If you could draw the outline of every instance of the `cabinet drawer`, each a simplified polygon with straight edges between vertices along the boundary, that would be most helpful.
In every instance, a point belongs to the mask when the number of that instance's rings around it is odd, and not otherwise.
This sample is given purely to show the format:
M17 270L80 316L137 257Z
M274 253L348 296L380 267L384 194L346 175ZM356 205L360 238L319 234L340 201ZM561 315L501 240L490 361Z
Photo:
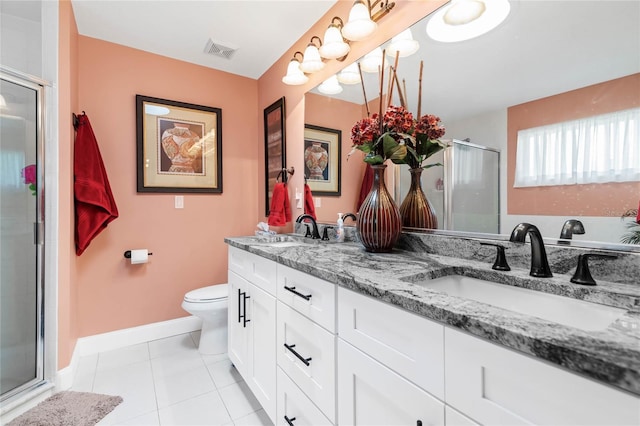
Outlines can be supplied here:
M447 327L445 333L446 377L446 402L465 414L483 424L501 425L534 424L574 425L640 425L640 399L525 355Z
M228 253L228 268L248 281L272 295L276 296L276 263L273 261L235 247L229 246Z
M335 422L335 336L278 300L277 305L277 362L280 367L294 382L321 410L330 421Z
M278 299L282 301L297 311L333 333L335 332L335 299L336 285L318 278L282 265L277 264L277 269L277 295Z
M333 425L322 413L282 370L278 367L277 376L277 386L278 390L277 407L277 425L288 426L287 418L296 426L316 426Z
M340 287L338 291L338 333L340 337L440 399L444 399L444 326L399 308Z
M364 426L383 425L444 425L444 404L433 396L339 338L338 341L338 425L360 425Z

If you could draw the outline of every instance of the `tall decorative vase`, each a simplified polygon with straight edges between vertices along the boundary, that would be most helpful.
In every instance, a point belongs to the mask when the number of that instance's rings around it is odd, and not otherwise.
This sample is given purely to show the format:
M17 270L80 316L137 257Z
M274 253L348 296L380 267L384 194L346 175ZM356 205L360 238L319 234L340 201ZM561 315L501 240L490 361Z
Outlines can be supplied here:
M416 168L408 170L411 174L411 183L410 188L399 209L402 220L403 227L425 228L432 229L437 229L438 226L436 213L423 191L421 184L421 180L422 168Z
M384 175L387 165L373 165L374 178L371 190L361 206L357 223L357 229L361 241L364 246L366 251L373 252L390 252L393 248L399 238L402 227L401 217L397 206L387 189L385 184Z
M310 146L305 149L304 156L305 164L309 171L309 179L314 180L325 180L324 172L328 164L328 152L317 142L313 142Z

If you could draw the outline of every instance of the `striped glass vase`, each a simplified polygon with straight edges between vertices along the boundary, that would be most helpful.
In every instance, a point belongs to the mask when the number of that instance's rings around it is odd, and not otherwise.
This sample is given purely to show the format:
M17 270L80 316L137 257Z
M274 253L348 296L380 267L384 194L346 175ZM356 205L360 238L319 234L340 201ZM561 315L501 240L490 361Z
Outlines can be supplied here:
M410 188L399 209L402 220L403 227L435 229L438 227L437 218L435 211L433 207L422 190L421 181L422 168L415 168L408 170L411 174L411 183Z
M371 190L360 208L357 223L357 228L361 243L363 244L366 251L373 252L390 252L393 248L399 238L402 227L401 217L397 206L387 189L385 184L384 175L387 165L371 165L374 173L374 178Z

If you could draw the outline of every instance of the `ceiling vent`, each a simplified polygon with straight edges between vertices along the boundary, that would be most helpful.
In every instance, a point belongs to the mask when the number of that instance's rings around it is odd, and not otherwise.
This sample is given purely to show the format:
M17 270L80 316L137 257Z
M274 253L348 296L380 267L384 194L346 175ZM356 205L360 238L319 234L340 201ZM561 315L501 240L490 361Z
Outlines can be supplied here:
M205 53L231 60L233 56L237 50L237 48L233 47L226 46L216 41L209 39L205 47L204 51Z

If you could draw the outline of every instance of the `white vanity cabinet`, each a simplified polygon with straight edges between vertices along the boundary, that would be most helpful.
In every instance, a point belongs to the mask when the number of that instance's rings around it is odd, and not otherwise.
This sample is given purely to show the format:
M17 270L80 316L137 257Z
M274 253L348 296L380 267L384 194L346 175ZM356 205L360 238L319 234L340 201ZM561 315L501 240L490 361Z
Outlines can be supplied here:
M275 262L229 246L229 265L228 282L229 288L228 311L228 353L229 357L271 420L275 422L276 406L276 301L275 295L276 267Z
M315 406L330 423L335 424L336 414L336 388L335 325L336 285L282 265L277 265L277 359L278 369L301 391L298 395L298 406ZM279 380L277 422L283 420L285 415L289 417L286 401L293 401L293 393L285 387L280 387ZM312 425L315 423L306 423L303 418L310 419L316 415L312 413L306 417L296 414L295 426ZM299 401L302 397L306 398L304 403Z
M338 288L338 425L445 425L444 386L444 326L399 308L343 288Z
M446 403L482 424L501 425L640 425L640 399L625 393L561 369L552 365L448 327L445 331L446 381Z

